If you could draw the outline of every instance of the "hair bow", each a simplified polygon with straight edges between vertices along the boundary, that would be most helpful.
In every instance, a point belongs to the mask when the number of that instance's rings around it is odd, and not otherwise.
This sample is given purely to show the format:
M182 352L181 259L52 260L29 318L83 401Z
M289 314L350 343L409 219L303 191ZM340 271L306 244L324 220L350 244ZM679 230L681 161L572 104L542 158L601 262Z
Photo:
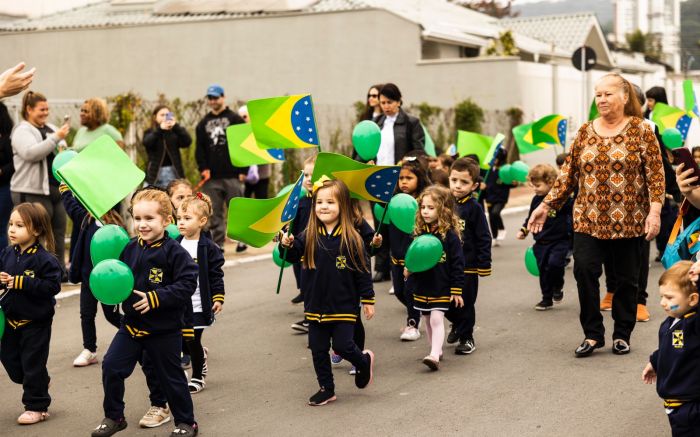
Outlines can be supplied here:
M197 192L196 195L197 198L201 200L203 200L203 196L201 192Z
M317 181L313 183L312 195L313 194L315 194L318 189L322 188L324 183L331 180L328 176L324 175L322 175Z

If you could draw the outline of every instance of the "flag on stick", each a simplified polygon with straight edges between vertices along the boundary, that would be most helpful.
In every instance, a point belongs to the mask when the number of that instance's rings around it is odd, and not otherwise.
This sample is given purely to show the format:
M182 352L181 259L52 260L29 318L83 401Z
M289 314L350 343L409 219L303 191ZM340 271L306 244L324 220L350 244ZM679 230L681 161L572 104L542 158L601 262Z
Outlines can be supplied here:
M226 130L227 141L232 164L237 167L245 167L253 165L258 165L284 162L284 151L281 149L268 149L260 147L255 138L250 124L245 123L241 124L230 125Z
M322 152L317 156L312 177L312 183L318 180L324 175L330 178L342 180L347 185L352 197L377 202L387 202L391 199L398 181L400 166L379 166L360 163L345 156L333 153Z
M278 148L285 149L315 147L319 147L319 139L315 121L312 98L310 94L297 95L251 100L247 104L253 135L261 148Z

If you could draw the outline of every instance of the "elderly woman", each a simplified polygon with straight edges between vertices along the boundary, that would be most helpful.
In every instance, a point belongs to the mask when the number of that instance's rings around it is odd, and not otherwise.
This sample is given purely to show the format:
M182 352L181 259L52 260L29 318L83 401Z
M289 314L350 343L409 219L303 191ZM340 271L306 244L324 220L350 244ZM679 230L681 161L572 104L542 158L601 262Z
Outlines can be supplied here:
M104 100L97 98L90 98L83 103L80 110L80 118L81 128L77 131L72 143L72 149L79 152L101 136L106 135L115 140L122 148L124 147L123 138L120 132L114 127L107 123L109 115L107 105Z
M607 74L598 81L595 88L595 99L600 117L581 126L558 178L546 198L532 214L527 228L535 234L541 231L548 214L552 214L563 205L576 186L579 190L574 205L574 273L577 283L580 306L580 321L586 338L575 351L575 357L586 357L605 344L603 318L600 311L599 281L604 260L609 254L614 261L612 268L617 282L612 308L614 326L612 352L620 356L630 352L630 337L635 325L639 276L644 238L649 241L658 234L665 187L660 147L652 129L641 117L641 108L630 83L618 74Z

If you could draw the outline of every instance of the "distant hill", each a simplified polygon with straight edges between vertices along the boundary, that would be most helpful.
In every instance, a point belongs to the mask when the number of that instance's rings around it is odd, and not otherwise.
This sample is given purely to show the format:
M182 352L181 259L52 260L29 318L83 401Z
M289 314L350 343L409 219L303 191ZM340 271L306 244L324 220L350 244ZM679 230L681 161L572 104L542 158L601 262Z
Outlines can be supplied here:
M700 0L689 0L681 4L681 37L682 59L683 68L686 67L687 58L689 53L695 58L690 67L695 70L700 69L700 47L698 43L700 40Z
M609 0L556 0L542 1L530 3L519 3L518 0L513 0L513 10L518 12L522 17L560 14L576 12L594 12L596 15L601 26L606 34L613 31L613 3Z

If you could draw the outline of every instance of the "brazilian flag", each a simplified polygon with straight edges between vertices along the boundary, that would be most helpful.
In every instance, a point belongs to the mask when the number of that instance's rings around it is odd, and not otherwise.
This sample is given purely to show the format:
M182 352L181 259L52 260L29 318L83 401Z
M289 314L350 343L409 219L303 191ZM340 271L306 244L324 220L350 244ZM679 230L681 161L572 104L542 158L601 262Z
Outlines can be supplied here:
M353 198L369 200L375 202L388 202L393 195L399 176L400 166L379 166L360 163L343 155L333 153L322 152L317 155L311 182L315 182L325 175L329 178L341 180L346 184Z
M319 138L316 125L311 95L307 94L297 95L251 100L247 104L253 134L260 148L272 148L287 149L315 147L319 147Z
M227 141L232 164L237 167L245 167L253 165L258 165L284 162L284 151L281 149L271 149L261 148L253 134L251 124L237 124L229 126L226 130Z

